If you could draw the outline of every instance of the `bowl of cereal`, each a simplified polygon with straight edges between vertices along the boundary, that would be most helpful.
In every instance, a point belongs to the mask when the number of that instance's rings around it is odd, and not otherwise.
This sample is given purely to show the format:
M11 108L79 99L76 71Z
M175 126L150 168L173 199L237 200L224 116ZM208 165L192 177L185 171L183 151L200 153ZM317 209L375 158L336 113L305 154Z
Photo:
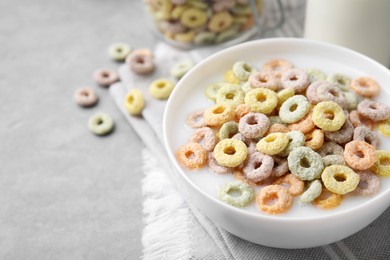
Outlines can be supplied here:
M302 39L289 39L277 38L250 42L226 49L202 61L180 80L167 103L163 125L165 145L182 193L188 201L197 207L217 225L229 232L246 240L262 245L281 248L306 248L328 244L340 240L357 232L367 226L390 206L390 110L389 106L390 90L383 87L390 83L390 73L388 69L376 62L356 52L334 45Z

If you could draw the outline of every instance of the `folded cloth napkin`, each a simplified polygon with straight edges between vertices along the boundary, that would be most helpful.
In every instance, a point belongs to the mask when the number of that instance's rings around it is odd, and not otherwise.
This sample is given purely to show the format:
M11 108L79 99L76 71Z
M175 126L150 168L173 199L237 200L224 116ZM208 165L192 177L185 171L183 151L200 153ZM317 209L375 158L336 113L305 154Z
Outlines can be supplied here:
M120 82L116 83L110 87L110 93L119 109L144 142L147 148L143 152L145 177L142 184L145 200L143 204L145 223L142 238L144 259L285 259L388 259L390 255L389 239L390 229L390 210L386 211L381 217L365 229L350 237L330 245L302 250L287 250L271 248L254 244L239 238L225 231L214 224L201 212L196 208L192 206L191 202L186 203L176 188L181 186L176 179L163 146L162 127L162 118L166 102L150 98L148 94L148 87L154 79L168 76L170 67L179 60L191 58L196 62L216 51L217 49L204 49L187 52L178 51L160 42L155 50L156 71L150 76L139 76L131 72L125 64L119 68ZM300 5L294 7L289 1L285 1L286 13L289 22L271 36L300 36L302 25L302 9ZM145 94L147 105L144 110L141 117L133 117L128 115L124 108L124 100L126 93L132 88L140 88Z

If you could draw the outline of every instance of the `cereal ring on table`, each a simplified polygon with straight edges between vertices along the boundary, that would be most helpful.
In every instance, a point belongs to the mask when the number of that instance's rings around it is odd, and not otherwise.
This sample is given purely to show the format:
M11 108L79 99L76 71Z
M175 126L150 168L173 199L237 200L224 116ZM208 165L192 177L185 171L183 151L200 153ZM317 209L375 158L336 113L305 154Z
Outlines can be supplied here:
M93 106L98 102L98 98L96 94L95 90L89 87L82 87L78 89L77 89L74 94L74 99L78 105L82 106L83 107L89 107Z
M350 111L356 109L358 104L358 98L354 93L350 92L343 92L347 103L347 109Z
M377 152L376 150L376 160L374 164L371 169L374 173L380 176L385 176L389 177L390 175L390 152L382 150L378 150Z
M206 45L210 44L214 42L216 38L216 33L212 32L205 31L197 33L194 39L194 43L200 45Z
M133 89L129 91L125 98L125 108L127 112L131 115L132 115L136 116L141 114L145 106L145 102L143 93L138 89Z
M264 135L268 135L272 133L288 133L289 131L288 127L282 124L274 123L276 124L272 124L269 128L266 134Z
M322 146L324 142L324 133L322 130L318 129L314 129L314 130L310 132L305 134L305 146L306 146L314 150L317 150L322 147Z
M294 96L295 94L295 90L292 88L285 88L287 89L283 89L277 92L278 104L278 106L280 106L289 98Z
M295 96L288 98L282 105L279 110L279 115L282 121L286 123L295 123L302 119L306 116L310 109L310 104L305 96L301 95L295 95Z
M274 91L264 88L257 88L248 92L245 96L245 104L247 104L252 112L257 112L267 114L272 112L277 105L278 101L276 94Z
M344 149L338 144L334 142L325 142L322 147L318 150L318 153L323 157L330 155L337 155L344 156Z
M390 107L383 103L370 100L366 99L367 100L364 100L358 104L358 112L365 117L374 121L379 121L386 120L390 118Z
M355 128L361 125L367 126L369 129L374 130L374 124L376 124L372 120L367 118L360 114L357 110L354 110L349 113L348 117L352 124Z
M293 196L289 193L287 189L280 185L269 185L261 189L256 199L258 207L263 211L269 214L278 214L283 213L287 211L291 208L293 201ZM276 202L271 204L270 202L276 200Z
M233 173L234 169L235 168L227 167L219 165L214 156L214 153L212 152L211 151L208 155L208 166L211 171L218 174L229 174Z
M248 180L256 183L264 180L270 176L271 175L274 163L273 159L269 156L261 153L259 152L253 152L255 153L250 153L244 163L244 165L243 172L246 179Z
M238 121L244 116L250 112L250 109L248 105L244 104L239 104L235 109L234 121L236 122L240 122Z
M390 137L390 119L386 120L383 121L379 122L378 122L377 126L378 130L383 136Z
M154 71L155 67L152 56L147 55L144 53L134 51L129 55L127 56L126 60L126 64L128 65L131 70L138 74L145 75L145 74L149 74Z
M359 126L355 128L353 134L353 140L358 140L366 142L376 148L378 148L380 144L380 141L378 135L377 136L376 132L372 131L367 127L363 126Z
M352 81L350 86L352 90L353 90L359 95L368 98L372 98L377 96L380 92L380 87L378 83L373 79L368 77L360 77L358 78L357 78Z
M236 26L232 26L232 27L218 34L216 38L215 43L221 43L229 40L234 38L239 32L237 27Z
M337 85L325 84L321 84L316 90L317 100L322 101L332 101L338 104L343 108L346 109L348 106L347 100L345 97L344 93L340 89L335 86Z
M223 124L219 131L219 136L220 140L224 139L231 138L236 134L239 132L238 129L238 124L235 122L231 121Z
M304 186L304 182L292 174L287 174L275 180L272 184L277 185L281 185L285 187L286 184L288 187L288 191L292 196L296 196L301 194L303 192Z
M358 174L357 174L350 168L346 166L340 165L332 165L325 168L321 175L321 178L324 185L328 190L334 193L343 195L352 191L356 188L359 183L360 178Z
M95 134L100 136L108 134L112 131L114 127L114 123L112 119L108 114L104 113L98 113L89 118L88 127L91 132Z
M289 142L285 149L281 152L280 151L279 155L284 157L288 156L291 151L298 147L300 147L304 145L305 141L305 136L302 132L298 131L293 131L286 133L286 134L289 139Z
M232 70L228 70L224 75L224 80L229 83L237 85L239 85L241 81L236 77Z
M229 28L232 24L233 22L233 18L229 12L225 11L223 12L219 12L212 16L208 24L208 29L213 32L220 32L224 31Z
M308 86L309 86L310 82L309 78L307 74L304 70L298 69L290 69L282 73L281 80L281 84L282 88L293 88L295 91L297 93L305 91Z
M285 174L289 171L288 166L287 159L277 156L272 156L272 157L274 161L274 165L272 171L271 176L275 177L279 177L284 175Z
M176 153L176 157L178 161L182 166L187 168L188 169L198 169L203 167L207 161L207 153L205 149L198 143L194 142L190 142L185 145L180 147L177 151Z
M348 91L350 87L351 83L351 78L345 75L338 73L334 73L336 74L332 74L327 77L327 81L328 81L337 85L336 86L341 90L344 91Z
M265 63L262 68L263 70L263 71L271 73L278 77L281 77L284 72L294 67L291 63L285 60L279 59L274 59L276 60L271 60Z
M320 195L322 191L322 184L320 180L314 180L309 183L309 187L307 189L299 198L300 202L306 204L311 202L319 196L321 196Z
M107 87L119 80L119 77L117 73L108 69L97 69L93 74L93 78L96 83L101 86L106 87Z
M339 144L344 144L352 140L352 139L354 132L354 128L352 124L348 118L340 129L339 131L331 132L325 132L325 136L327 140L335 142Z
M270 121L267 116L263 114L250 112L241 118L239 122L239 131L244 137L249 138L259 138L264 136L264 135L267 131L270 125Z
M318 69L312 68L305 69L305 71L308 74L310 82L321 81L325 81L326 79L326 74L322 71Z
M338 207L341 203L343 199L343 195L333 193L329 191L324 187L323 187L320 195L312 201L312 204L322 209L332 209Z
M278 133L272 133L263 138L258 142L256 146L257 150L264 154L273 155L277 154L283 151L289 143L289 139L287 135L286 134L277 132Z
M130 53L131 49L129 45L125 43L115 43L111 45L110 46L108 49L108 54L113 60L118 61L124 61L128 55Z
M187 116L185 121L187 125L193 128L198 128L206 126L206 123L204 119L204 115L205 109L200 109L192 112Z
M238 207L244 207L250 204L254 198L255 196L255 192L252 187L248 184L244 182L239 180L235 180L227 183L221 186L221 187L218 194L219 199L233 206ZM235 196L231 195L232 192L236 192L239 193L239 196Z
M293 174L302 180L313 180L319 178L324 168L321 156L308 147L298 147L291 151L287 159L289 168L292 174Z
M346 120L346 117L342 108L336 103L332 101L324 101L317 104L313 109L312 119L315 125L325 131L336 131L340 129L344 124Z
M167 99L170 95L173 90L174 86L173 82L167 79L160 79L153 81L149 87L149 92L151 96L157 99Z
M182 14L180 18L180 22L185 26L192 29L192 28L196 28L206 24L207 20L207 15L205 11L197 8L191 7L192 8L185 9Z
M315 125L313 121L312 120L312 113L308 113L304 118L297 122L293 124L288 125L289 130L292 131L300 131L304 134L305 134L311 131L315 128Z
M351 193L355 195L365 196L369 196L378 193L381 185L380 178L372 172L368 170L364 170L366 171L357 172L358 176L359 174L360 180L358 185L356 189Z
M192 60L188 59L180 61L178 63L174 64L170 71L171 75L177 79L180 79L194 66Z
M324 166L326 167L332 165L345 165L345 161L343 156L341 155L327 155L322 158Z
M204 114L204 120L207 126L218 126L224 124L224 123L232 120L234 116L234 109L232 105L225 103L220 103L222 104L218 104L214 105L206 110Z
M216 102L217 104L224 103L228 103L235 107L236 107L240 104L244 103L244 99L245 95L240 86L236 85L226 84L219 89L216 95Z
M216 95L219 89L227 83L223 82L218 82L216 83L212 83L208 85L205 91L205 95L210 99L214 101L215 101L216 97Z
M279 80L274 74L267 72L257 72L249 76L248 80L251 87L254 88L265 88L270 89L276 91L279 87Z
M217 139L212 129L208 127L203 127L196 130L195 131L190 138L190 142L193 142L201 144L206 151L212 151L214 148L217 142Z
M376 160L376 152L375 147L363 141L359 141L355 140L348 143L345 146L344 154L344 158L348 165L352 168L358 170L364 170L368 169L372 166L373 166Z
M247 157L248 153L248 149L244 142L240 141L241 140L229 139L224 139L217 143L217 144L214 149L214 155L216 160L220 165L228 167L236 167L242 163Z
M256 71L255 68L246 62L242 61L237 61L239 62L235 62L232 68L232 70L236 77L241 81L247 81L251 74L255 72Z

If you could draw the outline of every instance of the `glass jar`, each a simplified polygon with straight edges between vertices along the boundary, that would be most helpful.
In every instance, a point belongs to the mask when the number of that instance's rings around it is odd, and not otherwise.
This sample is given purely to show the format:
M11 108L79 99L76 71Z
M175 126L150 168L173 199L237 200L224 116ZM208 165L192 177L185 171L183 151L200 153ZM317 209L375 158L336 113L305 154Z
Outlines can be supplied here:
M258 33L262 22L263 0L143 0L147 11L151 18L154 30L168 43L176 47L187 49L208 45L221 44L231 45L244 41ZM283 12L280 4L280 0L277 0L277 5L281 12ZM283 15L280 15L281 19L283 19Z

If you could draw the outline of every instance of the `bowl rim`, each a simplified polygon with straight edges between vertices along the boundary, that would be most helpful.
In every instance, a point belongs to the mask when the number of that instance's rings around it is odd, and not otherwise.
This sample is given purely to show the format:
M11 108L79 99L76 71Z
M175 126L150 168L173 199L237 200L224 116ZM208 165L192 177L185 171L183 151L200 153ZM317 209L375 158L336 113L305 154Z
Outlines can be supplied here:
M163 117L163 133L164 147L173 166L179 173L180 176L194 189L208 199L222 207L235 213L254 218L270 220L278 222L288 222L315 221L340 217L344 215L353 213L361 210L369 205L373 204L379 200L384 200L386 196L390 196L390 187L382 193L356 206L337 212L330 213L326 215L304 218L300 217L284 218L279 218L278 215L265 215L247 211L242 208L235 207L221 201L216 197L210 195L204 191L197 185L191 181L178 163L172 148L169 142L168 131L168 127L167 123L174 97L189 76L197 72L199 68L210 62L229 52L236 51L240 49L244 49L249 46L275 43L290 44L288 43L315 45L321 48L327 48L333 51L345 52L350 55L354 55L376 67L384 73L389 75L390 79L390 70L378 62L360 53L345 47L329 43L316 40L312 40L301 38L269 38L265 39L255 40L236 45L217 52L204 59L197 64L178 82L166 104Z

